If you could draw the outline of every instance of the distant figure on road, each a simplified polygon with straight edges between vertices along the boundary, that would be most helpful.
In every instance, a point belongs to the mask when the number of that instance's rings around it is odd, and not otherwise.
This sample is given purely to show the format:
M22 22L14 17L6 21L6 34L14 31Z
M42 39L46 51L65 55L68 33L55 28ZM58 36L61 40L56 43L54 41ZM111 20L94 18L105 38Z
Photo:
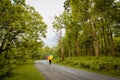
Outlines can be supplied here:
M49 64L51 65L51 60L49 60Z
M51 60L53 59L53 55L48 55L47 58L48 61L49 59L49 63L51 66Z

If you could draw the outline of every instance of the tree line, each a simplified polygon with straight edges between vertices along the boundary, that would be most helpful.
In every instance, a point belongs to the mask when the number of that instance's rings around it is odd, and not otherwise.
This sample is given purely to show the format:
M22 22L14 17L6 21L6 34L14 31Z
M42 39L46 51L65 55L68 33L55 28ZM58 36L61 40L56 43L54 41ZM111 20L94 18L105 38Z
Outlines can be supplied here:
M55 16L55 21L53 22L53 26L56 30L56 32L59 32L58 44L54 49L56 48L55 54L58 55L64 59L64 57L69 57L85 55L92 56L97 56L95 57L104 56L120 56L120 1L118 0L66 0L64 3L64 12L58 16ZM62 29L66 30L65 31L65 35L63 37L62 34Z

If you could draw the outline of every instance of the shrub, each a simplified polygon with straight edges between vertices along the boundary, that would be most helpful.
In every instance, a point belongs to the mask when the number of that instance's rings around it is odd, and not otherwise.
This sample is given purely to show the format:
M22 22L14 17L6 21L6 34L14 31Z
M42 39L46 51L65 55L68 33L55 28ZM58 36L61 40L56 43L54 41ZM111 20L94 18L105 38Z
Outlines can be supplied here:
M1 68L0 69L0 80L1 80L6 77L10 75L12 72L12 67L7 65Z

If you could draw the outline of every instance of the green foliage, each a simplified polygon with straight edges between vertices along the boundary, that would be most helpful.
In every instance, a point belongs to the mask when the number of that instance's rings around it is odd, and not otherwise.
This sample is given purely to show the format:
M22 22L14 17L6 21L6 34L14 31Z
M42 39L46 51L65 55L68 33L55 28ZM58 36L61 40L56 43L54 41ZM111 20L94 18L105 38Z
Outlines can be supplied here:
M116 56L120 56L120 37L115 37L114 39L116 47Z
M38 44L40 46L42 46L42 42L40 37L45 37L46 27L45 23L42 20L42 19L41 15L36 12L33 7L21 5L22 4L15 4L17 5L12 4L9 0L5 0L3 1L4 0L0 1L1 6L0 11L1 16L0 19L0 31L1 29L0 38L0 55L5 51L7 51L13 48L21 47L25 47L30 48L34 46L32 45ZM18 0L17 0L18 2L20 1ZM4 18L2 17L3 15L4 17ZM39 39L39 43L38 41ZM35 46L37 47L37 45Z
M119 56L120 51L119 50L120 26L119 16L120 12L119 6L120 2L116 0L66 0L64 4L65 11L61 14L60 15L55 17L56 20L54 21L53 26L56 26L53 28L59 29L64 28L65 30L65 36L62 37L62 46L59 46L60 44L60 39L57 46L55 46L61 49L64 47L64 53L66 57L70 57L82 55L92 55L90 56L96 55L97 57L101 55L104 55Z
M25 5L25 0L0 0L0 19L0 53L0 72L1 76L7 75L8 72L9 74L10 69L8 66L7 68L5 67L9 65L12 66L13 64L17 64L23 62L24 62L32 58L38 58L35 55L36 53L39 54L39 47L40 49L43 45L43 41L42 43L41 37L45 37L46 29L46 25L43 21L43 19L41 15L37 12L36 12L34 8L28 5Z
M0 69L0 79L2 79L6 77L6 76L10 76L11 75L12 67L7 65L7 66L0 67L1 71Z

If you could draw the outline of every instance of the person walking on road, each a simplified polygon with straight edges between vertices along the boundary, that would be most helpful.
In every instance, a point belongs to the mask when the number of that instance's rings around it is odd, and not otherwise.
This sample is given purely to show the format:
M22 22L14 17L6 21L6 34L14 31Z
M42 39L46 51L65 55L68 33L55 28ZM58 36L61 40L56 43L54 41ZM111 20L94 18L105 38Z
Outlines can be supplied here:
M49 64L51 65L51 60L49 60Z
M53 59L53 55L48 55L47 57L47 61L48 59L49 61L50 66L52 61L51 60Z

